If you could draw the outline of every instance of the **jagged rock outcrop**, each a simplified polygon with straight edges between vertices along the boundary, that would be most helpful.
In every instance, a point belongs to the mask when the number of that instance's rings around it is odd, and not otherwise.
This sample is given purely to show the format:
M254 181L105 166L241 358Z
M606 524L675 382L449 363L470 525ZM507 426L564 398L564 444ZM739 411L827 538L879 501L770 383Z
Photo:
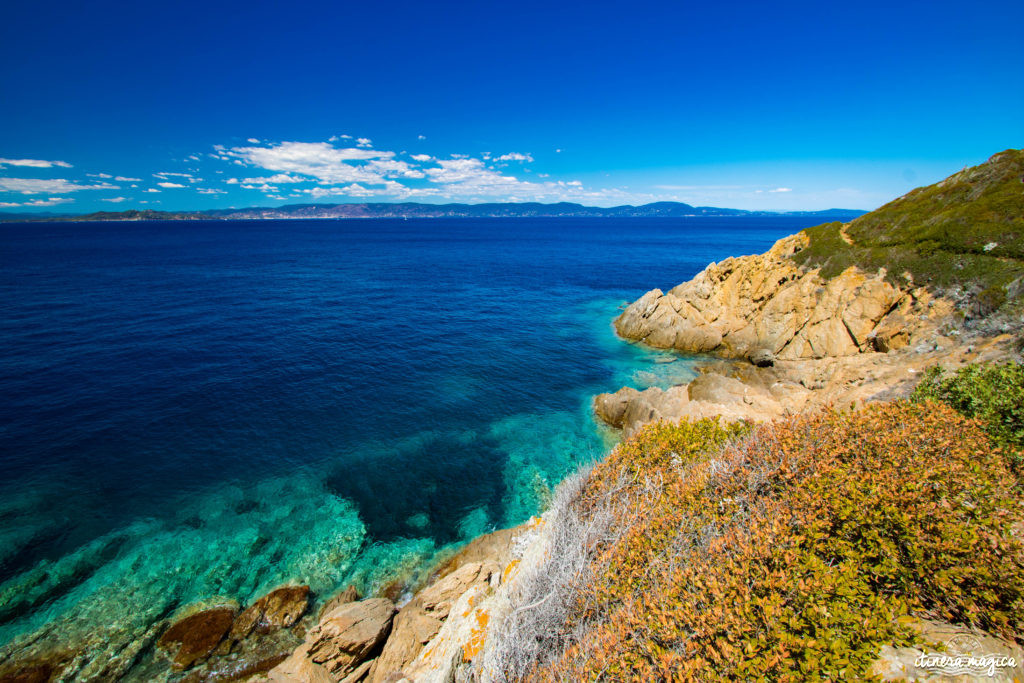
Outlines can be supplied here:
M501 573L511 558L512 544L519 527L492 532L475 539L438 570L439 578L419 592L397 615L391 635L371 671L368 680L378 683L402 677L428 644L438 635L459 599L469 592L485 594L500 583Z
M764 254L731 258L710 265L692 279L666 292L651 290L630 305L613 321L619 335L653 346L691 353L707 353L744 362L703 368L701 375L687 386L639 391L629 388L594 397L594 412L608 424L623 429L626 436L653 420L720 416L726 420L745 419L762 421L830 404L849 405L869 400L907 383L908 375L958 346L946 333L956 334L955 305L909 283L900 288L889 281L884 270L868 274L852 266L830 279L821 278L819 270L799 266L792 257L809 245L806 232L783 238ZM902 350L914 350L914 359L886 357Z
M765 254L732 258L711 264L691 280L663 293L660 289L651 290L626 308L613 324L620 335L659 348L669 348L691 353L714 353L723 357L746 358L756 353L760 364L770 361L850 356L864 352L892 350L908 344L913 334L934 327L937 321L952 313L953 305L932 297L924 288L898 288L886 281L884 272L865 273L853 266L827 282L816 271L799 267L790 257L807 246L808 238L803 232L780 240Z
M323 616L320 620L308 633L302 645L285 660L271 671L267 677L272 681L339 681L351 675L371 660L389 634L396 611L394 603L385 598L373 598L342 604Z
M334 676L346 676L366 660L382 644L390 631L396 609L392 602L384 598L372 598L340 606L326 615L306 636L307 651L311 660L325 668Z

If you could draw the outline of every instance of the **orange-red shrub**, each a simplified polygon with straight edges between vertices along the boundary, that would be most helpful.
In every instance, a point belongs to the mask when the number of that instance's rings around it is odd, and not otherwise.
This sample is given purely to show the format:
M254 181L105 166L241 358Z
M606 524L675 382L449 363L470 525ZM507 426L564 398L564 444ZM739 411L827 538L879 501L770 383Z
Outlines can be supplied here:
M864 678L882 645L905 646L917 639L903 617L911 612L976 626L1009 637L1024 632L1024 550L1020 537L1024 510L1002 456L992 446L978 424L937 403L873 405L855 413L827 412L760 427L722 448L742 427L721 428L711 421L653 425L621 445L595 469L581 503L623 480L646 486L657 478L660 494L627 511L617 541L595 550L593 561L600 572L581 597L573 625L588 624L585 636L535 672L540 679L732 680L745 679L799 680Z

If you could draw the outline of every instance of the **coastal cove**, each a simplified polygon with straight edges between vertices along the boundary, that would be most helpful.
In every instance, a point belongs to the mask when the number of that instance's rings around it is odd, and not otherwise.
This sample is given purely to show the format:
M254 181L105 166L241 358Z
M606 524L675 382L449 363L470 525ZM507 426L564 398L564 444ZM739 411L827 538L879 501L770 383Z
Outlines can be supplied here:
M580 465L603 457L615 437L591 416L591 397L611 387L666 388L693 379L693 357L625 343L610 326L620 307L654 286L670 287L729 255L760 253L781 237L821 222L814 216L728 218L331 220L4 224L0 268L5 348L0 380L4 480L0 485L0 645L50 627L71 641L104 626L130 641L183 605L215 598L246 603L287 581L309 585L320 600L352 583L364 594L411 583L446 550L491 530L518 524L538 511L549 491Z

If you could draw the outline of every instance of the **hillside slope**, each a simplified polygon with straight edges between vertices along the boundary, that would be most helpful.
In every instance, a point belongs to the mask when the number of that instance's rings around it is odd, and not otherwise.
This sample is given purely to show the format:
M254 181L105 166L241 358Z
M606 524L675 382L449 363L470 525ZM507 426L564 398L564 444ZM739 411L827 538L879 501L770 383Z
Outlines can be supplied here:
M848 224L828 223L781 240L765 254L732 258L710 265L691 280L666 292L654 289L632 304L614 322L619 335L657 347L689 352L707 352L738 359L754 354L791 360L844 356L897 349L934 336L936 330L988 315L1003 307L1011 313L1019 309L1024 289L1024 152L1012 149L934 185L917 190Z
M792 260L800 266L820 268L823 277L833 278L851 265L869 271L886 268L892 281L898 282L909 273L913 282L944 290L959 287L973 295L987 290L990 304L1020 297L1024 291L1020 281L1024 274L1024 150L1008 150L995 155L981 165L963 170L934 185L918 188L874 211L845 224L830 223L805 230L809 240L807 248L794 256Z

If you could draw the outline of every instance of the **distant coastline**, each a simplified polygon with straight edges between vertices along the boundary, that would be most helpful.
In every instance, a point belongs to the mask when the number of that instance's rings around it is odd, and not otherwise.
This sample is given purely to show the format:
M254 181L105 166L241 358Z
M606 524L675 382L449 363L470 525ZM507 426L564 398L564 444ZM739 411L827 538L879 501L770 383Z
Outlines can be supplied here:
M276 207L256 207L199 211L177 211L131 210L82 214L28 213L0 213L0 222L109 221L182 220L333 219L366 218L419 218L564 217L606 218L643 217L707 217L816 216L825 219L851 219L863 215L865 211L853 209L830 209L815 211L757 211L712 207L698 207L678 202L658 202L638 206L594 207L565 202L549 204L531 202L527 203L489 203L473 204L377 203L295 204Z

